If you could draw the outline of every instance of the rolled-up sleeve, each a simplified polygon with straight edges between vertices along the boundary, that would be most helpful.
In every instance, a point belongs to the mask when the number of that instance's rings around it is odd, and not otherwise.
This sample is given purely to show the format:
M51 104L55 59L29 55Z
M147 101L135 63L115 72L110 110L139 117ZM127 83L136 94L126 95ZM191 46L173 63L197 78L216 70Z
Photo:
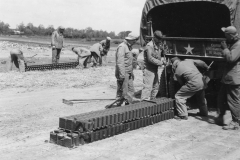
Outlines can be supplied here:
M155 65L160 66L164 63L161 62L161 60L159 60L152 56L153 51L152 48L149 47L148 46L146 51L147 53L147 58L148 62L149 62Z
M116 66L119 72L119 77L121 78L125 78L125 66L124 61L125 51L124 47L119 47L116 54Z

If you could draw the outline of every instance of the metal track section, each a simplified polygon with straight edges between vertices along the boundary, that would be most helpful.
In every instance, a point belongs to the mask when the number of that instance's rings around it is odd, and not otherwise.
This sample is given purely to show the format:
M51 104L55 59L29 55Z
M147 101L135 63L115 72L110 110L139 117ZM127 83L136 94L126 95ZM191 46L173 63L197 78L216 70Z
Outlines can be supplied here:
M169 98L161 98L154 100L157 103L142 102L121 107L113 108L105 110L101 110L65 117L59 118L59 129L54 131L50 133L50 142L57 144L62 146L71 148L79 146L79 145L96 141L126 132L157 123L166 120L174 118L174 113L173 109L175 104L173 99Z
M39 70L37 71L52 70L64 69L73 68L77 68L75 67L79 65L79 62L70 62L68 63L63 63L51 64L39 65L35 65L27 66L25 63L25 71L34 71Z

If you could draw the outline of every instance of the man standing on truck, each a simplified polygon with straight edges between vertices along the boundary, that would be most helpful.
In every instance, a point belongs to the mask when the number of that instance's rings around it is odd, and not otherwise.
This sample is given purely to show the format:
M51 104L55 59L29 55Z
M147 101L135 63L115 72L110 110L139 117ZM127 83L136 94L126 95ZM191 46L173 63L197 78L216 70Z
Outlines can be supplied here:
M142 92L141 98L142 100L147 99L155 99L158 92L159 86L158 71L158 67L164 65L165 63L165 61L161 61L161 55L163 51L160 47L160 42L161 44L163 36L162 32L157 30L157 31L154 32L154 36L153 40L148 43L144 52L144 57L143 76L143 80L144 86Z
M91 54L90 50L87 49L82 47L73 47L72 50L74 53L78 55L78 59L79 65L81 68L86 68L87 66L87 64L90 57L91 59Z
M51 40L52 52L52 63L54 64L59 63L60 55L62 48L63 48L64 40L63 34L65 29L65 28L61 26L57 29L59 30L54 31L52 34Z
M195 60L189 59L182 61L177 57L175 57L171 59L172 66L172 70L176 79L180 83L181 87L177 92L175 95L176 103L176 110L178 115L174 118L181 120L181 119L186 120L188 119L188 115L186 103L186 100L194 95L196 95L197 100L199 107L199 111L200 109L199 115L204 116L208 116L208 110L207 103L205 97L205 93L204 88L205 84L203 80L203 76L196 67L200 67L208 71L208 67L206 63L200 60Z
M107 61L107 54L110 48L110 44L111 38L110 37L106 37L106 39L101 41L100 44L102 45L103 49L103 51L101 55L101 60L100 65L106 65Z
M10 55L8 67L8 71L11 71L12 69L13 63L14 63L16 67L19 70L17 71L24 72L25 72L25 60L23 54L23 52L19 49L14 49L10 51Z
M221 45L223 49L222 54L226 61L226 65L224 68L222 80L222 85L219 92L218 97L219 116L218 117L215 121L216 123L220 125L224 125L224 121L223 116L224 116L227 109L229 108L231 112L232 118L232 122L228 124L229 125L223 127L224 130L237 130L239 129L240 117L240 67L240 42L236 28L234 26L230 26L226 28L222 28L222 30L225 34L226 39L227 41L230 45L230 49L228 49L228 47L225 41L221 43Z
M132 50L132 46L136 43L139 38L140 37L136 34L131 32L128 35L125 39L117 48L115 56L116 60L115 76L117 80L117 93L116 98L120 100L116 103L118 105L116 106L121 106L124 101L125 101L125 105L131 103L132 103L134 91L133 81L134 77L133 72L133 67L132 63L133 59Z

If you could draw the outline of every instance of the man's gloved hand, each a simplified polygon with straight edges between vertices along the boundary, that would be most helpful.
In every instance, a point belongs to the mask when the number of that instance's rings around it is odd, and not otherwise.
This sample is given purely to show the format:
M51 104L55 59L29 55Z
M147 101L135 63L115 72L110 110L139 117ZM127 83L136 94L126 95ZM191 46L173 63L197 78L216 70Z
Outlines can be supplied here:
M227 47L226 41L222 41L221 43L221 47L222 49L226 49Z
M53 45L52 48L53 49L57 48Z

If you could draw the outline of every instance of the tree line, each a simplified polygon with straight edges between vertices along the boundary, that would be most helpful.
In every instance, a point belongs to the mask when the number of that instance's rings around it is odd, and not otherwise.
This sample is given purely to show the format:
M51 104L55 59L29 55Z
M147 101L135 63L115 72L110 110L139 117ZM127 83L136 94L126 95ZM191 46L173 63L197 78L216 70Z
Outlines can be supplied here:
M88 27L85 29L77 29L69 27L65 28L64 37L69 38L73 38L92 39L102 39L108 36L114 39L122 39L127 36L130 31L122 31L120 32L116 35L114 31L109 32L101 30L94 30L90 27ZM53 25L49 25L48 27L44 27L43 25L35 26L31 23L29 23L25 25L24 23L19 23L21 24L17 25L16 30L20 31L22 33L21 34L29 36L36 36L34 35L41 36L50 36L54 30L56 30ZM10 28L9 24L4 22L0 21L0 34L7 35L9 35L14 34L14 30Z

